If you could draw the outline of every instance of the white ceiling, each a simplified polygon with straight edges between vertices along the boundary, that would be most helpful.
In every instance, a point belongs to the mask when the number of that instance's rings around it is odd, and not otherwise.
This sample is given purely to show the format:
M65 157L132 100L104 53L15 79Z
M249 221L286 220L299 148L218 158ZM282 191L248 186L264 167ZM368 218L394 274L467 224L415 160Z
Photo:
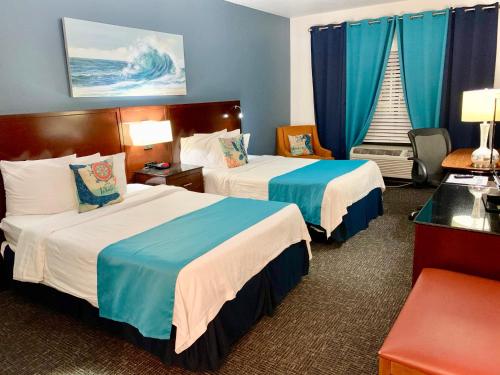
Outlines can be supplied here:
M343 9L353 8L370 5L399 1L401 0L225 0L233 3L245 6L266 12L290 18L325 12L333 11Z

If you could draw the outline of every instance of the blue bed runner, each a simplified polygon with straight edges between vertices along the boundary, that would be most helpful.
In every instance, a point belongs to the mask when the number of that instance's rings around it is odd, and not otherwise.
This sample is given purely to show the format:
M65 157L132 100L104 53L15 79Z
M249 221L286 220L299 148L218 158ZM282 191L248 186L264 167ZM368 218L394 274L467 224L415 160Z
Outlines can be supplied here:
M230 238L277 212L287 205L286 203L261 201L249 199L227 198L209 206L182 216L141 233L115 243L107 247L99 253L97 267L98 297L100 316L114 320L128 323L138 329L143 336L161 339L169 339L171 332L176 280L181 269L190 262L208 252Z
M317 225L321 225L321 206L325 189L330 181L344 174L351 172L367 162L366 160L321 160L312 164L297 169L285 174L272 178L269 183L269 201L275 201L296 203L299 207L306 222Z

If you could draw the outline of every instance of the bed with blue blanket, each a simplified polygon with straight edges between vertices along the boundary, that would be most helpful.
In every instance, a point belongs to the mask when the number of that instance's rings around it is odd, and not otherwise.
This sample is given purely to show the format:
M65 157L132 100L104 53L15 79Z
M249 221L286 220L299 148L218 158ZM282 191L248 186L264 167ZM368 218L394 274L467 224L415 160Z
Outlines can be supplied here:
M294 203L298 205L306 222L315 228L321 228L326 233L326 237L339 241L344 241L366 227L370 221L383 213L382 194L385 187L381 173L375 162L366 160L316 160L275 156L250 156L248 164L235 168L204 168L205 191L222 195Z
M85 213L69 212L53 215L28 226L15 239L9 227L16 220L8 217L1 222L9 243L3 246L2 275L12 273L13 284L38 296L56 288L64 306L77 306L76 311L87 310L86 316L105 321L112 329L157 355L166 362L197 370L217 368L232 343L244 334L262 315L271 313L286 294L308 271L310 237L298 206L291 204L194 193L177 187L157 186L143 189L129 196L121 203Z

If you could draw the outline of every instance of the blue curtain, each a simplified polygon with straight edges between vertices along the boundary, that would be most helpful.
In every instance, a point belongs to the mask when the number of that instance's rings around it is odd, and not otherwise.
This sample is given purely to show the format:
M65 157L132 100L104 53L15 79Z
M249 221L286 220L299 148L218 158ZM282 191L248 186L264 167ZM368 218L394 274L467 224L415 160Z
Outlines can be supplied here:
M398 46L401 68L401 77L410 119L413 129L426 128L438 128L440 124L441 103L448 28L450 9L439 11L430 11L413 15L407 14L398 19L397 26Z
M394 34L395 24L389 16L375 20L366 20L355 23L347 24L346 73L346 151L348 155L351 148L362 143L366 135L375 110L384 76Z
M498 3L488 5L480 5L470 8L456 8L454 13L450 15L446 60L444 76L442 108L441 113L441 126L448 129L451 137L453 148L477 148L479 144L479 127L472 124L461 122L461 115L462 95L463 91L494 87L494 82L497 46L498 8ZM500 147L500 132L497 125L496 140L495 144Z
M321 145L332 151L335 158L346 159L345 138L345 58L346 37L345 33L346 23L339 25L332 25L311 28L311 48L315 117Z

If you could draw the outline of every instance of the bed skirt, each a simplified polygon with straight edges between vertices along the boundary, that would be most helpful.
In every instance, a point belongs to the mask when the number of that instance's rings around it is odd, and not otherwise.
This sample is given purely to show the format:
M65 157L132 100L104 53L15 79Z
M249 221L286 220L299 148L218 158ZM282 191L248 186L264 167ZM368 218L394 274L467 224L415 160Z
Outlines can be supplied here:
M32 300L61 312L65 313L112 333L159 357L166 364L179 366L193 371L214 370L219 367L235 342L240 338L264 315L271 316L278 305L290 290L299 283L302 277L308 274L309 266L309 257L306 244L302 241L289 247L246 283L233 300L226 302L217 315L209 324L206 332L191 346L180 354L175 354L175 339L165 340L147 338L141 335L137 329L127 324L100 318L98 310L86 301L58 291L52 288L39 284L25 283L11 280L15 253L7 247L2 260L0 256L0 276L4 285L28 296ZM172 326L172 337L175 337L175 326Z
M368 195L353 204L347 208L347 214L343 216L342 222L332 233L329 239L326 239L325 231L322 228L309 225L311 236L313 240L322 242L327 241L344 242L362 230L368 228L369 222L374 219L383 214L383 204L382 191L379 187L371 191Z

